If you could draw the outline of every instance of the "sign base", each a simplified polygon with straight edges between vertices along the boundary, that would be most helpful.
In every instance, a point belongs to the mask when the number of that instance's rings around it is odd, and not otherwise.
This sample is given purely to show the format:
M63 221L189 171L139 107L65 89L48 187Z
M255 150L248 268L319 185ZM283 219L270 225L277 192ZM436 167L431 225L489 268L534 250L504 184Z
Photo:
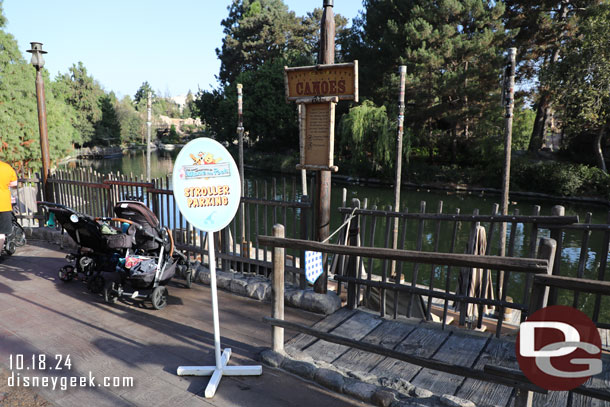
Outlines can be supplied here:
M252 366L227 366L231 355L231 349L226 347L222 353L220 364L220 369L216 366L184 366L178 367L177 372L178 376L184 376L188 375L193 376L212 376L205 390L205 398L212 398L216 391L222 377L223 376L258 376L262 374L262 365Z

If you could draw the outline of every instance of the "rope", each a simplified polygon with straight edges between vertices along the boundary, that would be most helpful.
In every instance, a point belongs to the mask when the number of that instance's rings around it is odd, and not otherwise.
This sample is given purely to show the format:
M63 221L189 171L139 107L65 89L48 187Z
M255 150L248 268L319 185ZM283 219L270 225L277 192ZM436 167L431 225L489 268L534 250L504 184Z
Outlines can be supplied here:
M351 223L351 220L355 217L354 213L359 208L355 207L352 211L347 220L340 226L330 235L323 241L320 243L326 243L336 234L345 226L348 225L348 230Z

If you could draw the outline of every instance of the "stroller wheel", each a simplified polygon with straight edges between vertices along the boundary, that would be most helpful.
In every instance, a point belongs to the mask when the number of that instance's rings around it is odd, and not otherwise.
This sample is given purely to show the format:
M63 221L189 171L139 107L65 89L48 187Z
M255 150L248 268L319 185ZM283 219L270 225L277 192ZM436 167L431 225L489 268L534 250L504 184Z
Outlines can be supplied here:
M58 276L61 281L68 282L72 280L74 276L74 267L70 265L63 266L65 267L60 268L58 272Z
M9 255L10 255L14 254L16 250L16 246L14 241L10 240L12 241L6 241L5 248L6 253Z
M101 293L104 289L105 281L103 277L98 273L96 273L89 277L88 281L87 282L87 287L92 293L97 294Z
M117 301L118 297L114 291L114 283L112 282L108 282L104 285L103 292L105 302L113 304Z
M15 228L15 243L17 247L21 247L25 245L26 243L26 239L24 230L23 230L20 225L19 227Z
M187 269L185 273L185 277L186 283L185 282L186 288L192 288L193 270L191 268Z
M154 309L159 310L164 308L167 304L167 294L168 294L166 286L157 286L153 291L151 295L151 301Z

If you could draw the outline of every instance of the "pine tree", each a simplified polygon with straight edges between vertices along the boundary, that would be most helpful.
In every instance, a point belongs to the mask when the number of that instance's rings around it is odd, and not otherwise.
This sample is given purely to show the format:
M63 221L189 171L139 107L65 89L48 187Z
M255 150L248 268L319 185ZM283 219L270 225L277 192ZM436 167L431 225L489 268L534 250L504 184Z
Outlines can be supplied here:
M365 0L363 15L356 21L354 34L350 38L348 57L366 62L361 64L361 95L372 99L378 104L386 104L390 116L394 116L396 111L395 103L397 90L397 69L399 65L407 65L407 96L411 102L406 114L406 123L432 153L437 146L452 146L453 150L449 156L455 157L455 146L459 143L481 134L476 125L484 119L483 113L497 105L502 62L502 46L507 38L501 18L504 12L503 3L479 0L448 0L437 2L422 0Z

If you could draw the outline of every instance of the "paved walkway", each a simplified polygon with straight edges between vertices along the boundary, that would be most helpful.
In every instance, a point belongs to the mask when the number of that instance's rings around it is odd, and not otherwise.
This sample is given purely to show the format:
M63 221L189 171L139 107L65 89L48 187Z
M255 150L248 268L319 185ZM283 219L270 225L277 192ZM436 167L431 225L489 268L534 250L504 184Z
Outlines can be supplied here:
M119 302L114 305L105 304L101 296L91 294L81 281L61 282L57 277L57 269L66 263L64 256L55 246L35 242L20 249L14 256L0 260L0 366L16 379L38 375L48 381L48 387L40 385L34 389L44 398L56 406L147 406L303 406L362 406L366 404L333 393L290 374L264 366L261 377L224 377L214 398L205 400L203 393L209 379L205 377L180 377L175 374L179 365L214 365L212 317L209 288L195 284L191 290L180 287L178 279L169 286L169 305L163 310L155 311L137 302ZM219 296L222 345L232 349L231 365L260 364L255 359L260 350L270 346L270 328L261 322L262 317L270 314L271 305L220 291ZM64 376L95 377L97 387L51 389L53 379L60 388ZM287 308L287 318L310 325L321 318L316 315ZM134 386L103 387L103 377L133 377ZM69 355L72 369L50 370L51 365L56 365L59 357L66 359ZM32 356L45 359L47 370L41 372L32 367ZM25 362L22 370L8 369L11 355L14 363L22 354Z

